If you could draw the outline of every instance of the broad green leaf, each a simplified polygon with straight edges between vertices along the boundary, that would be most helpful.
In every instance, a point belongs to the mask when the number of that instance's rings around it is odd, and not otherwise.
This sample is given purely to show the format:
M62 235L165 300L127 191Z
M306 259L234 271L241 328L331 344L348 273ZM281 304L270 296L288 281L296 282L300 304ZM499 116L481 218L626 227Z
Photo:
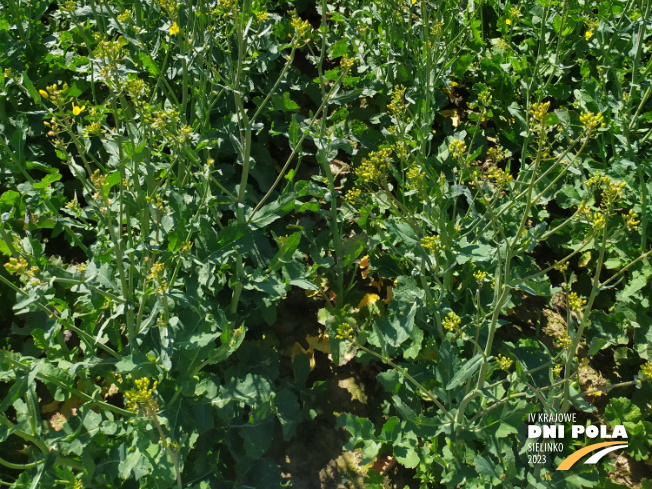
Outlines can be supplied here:
M300 406L294 393L287 389L282 389L276 396L274 403L276 407L276 413L282 427L284 440L288 441L293 437L298 425L303 419L303 417Z
M402 465L407 468L413 468L417 466L420 460L418 452L418 447L419 441L416 435L411 431L405 431L400 433L394 445L394 455L398 461Z
M258 418L251 416L248 423L241 425L242 427L238 430L244 441L244 446L247 456L253 459L257 459L263 456L267 451L272 441L274 427L273 418L269 416L265 418Z
M375 435L375 428L373 424L370 420L346 413L338 416L337 425L340 428L344 428L351 433L351 438L344 447L346 450L352 450L362 443L362 464L367 464L373 461L379 453L382 444Z
M606 420L615 425L627 423L635 423L639 421L641 417L641 411L639 407L635 405L627 398L613 398L606 407L604 417Z

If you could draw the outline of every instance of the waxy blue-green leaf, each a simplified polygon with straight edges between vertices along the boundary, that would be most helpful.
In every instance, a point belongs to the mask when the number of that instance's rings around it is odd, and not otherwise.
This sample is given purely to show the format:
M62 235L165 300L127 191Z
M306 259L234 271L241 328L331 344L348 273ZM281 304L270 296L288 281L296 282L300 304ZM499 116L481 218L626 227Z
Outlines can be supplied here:
M487 360L482 353L477 353L473 358L463 363L461 368L446 386L446 390L451 390L463 385Z

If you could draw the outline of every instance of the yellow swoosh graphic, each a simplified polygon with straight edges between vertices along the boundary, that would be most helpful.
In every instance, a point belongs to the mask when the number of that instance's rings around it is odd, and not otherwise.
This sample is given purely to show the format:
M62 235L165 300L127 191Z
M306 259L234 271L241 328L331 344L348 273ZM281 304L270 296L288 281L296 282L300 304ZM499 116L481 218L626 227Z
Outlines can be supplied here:
M615 441L613 442L604 442L590 445L581 449L569 456L558 466L556 470L567 470L571 468L577 461L585 455L600 448L624 443L621 441Z

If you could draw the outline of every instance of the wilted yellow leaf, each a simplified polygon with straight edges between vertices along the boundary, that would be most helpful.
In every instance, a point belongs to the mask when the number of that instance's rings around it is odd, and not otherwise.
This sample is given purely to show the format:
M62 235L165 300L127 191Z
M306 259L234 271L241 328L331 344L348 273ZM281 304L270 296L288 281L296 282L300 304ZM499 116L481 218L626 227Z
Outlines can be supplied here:
M330 345L328 339L328 335L324 333L318 336L307 335L305 340L308 344L307 350L298 342L294 343L290 350L291 361L294 361L295 357L300 354L304 354L309 356L310 367L311 371L316 366L314 350L320 351L327 354L331 353Z
M369 256L365 256L361 259L360 263L361 273L362 278L365 279L367 278L369 263Z
M458 114L457 109L448 109L450 110L445 110L441 111L441 114L445 117L449 117L452 119L452 123L453 127L457 127L460 121L460 118Z
M361 309L368 305L372 305L380 299L380 298L377 294L369 293L363 297L363 298L358 305L358 309Z

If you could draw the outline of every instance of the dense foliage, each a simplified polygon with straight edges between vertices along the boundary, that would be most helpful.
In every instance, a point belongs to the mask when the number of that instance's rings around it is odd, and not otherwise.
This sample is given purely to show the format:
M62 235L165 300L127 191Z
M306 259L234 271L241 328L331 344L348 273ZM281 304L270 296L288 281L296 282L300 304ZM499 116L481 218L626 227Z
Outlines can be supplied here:
M306 487L286 468L288 449L321 425L358 458L333 484L374 488L391 487L393 474L410 487L627 487L651 476L647 463L652 442L651 284L652 100L652 20L650 0L319 0L67 0L5 0L0 7L0 250L1 254L0 453L3 485L14 487L129 488ZM528 463L526 419L531 412L570 412L606 425L624 424L629 434L625 468L609 459L561 473L554 468L575 449L572 444L541 465ZM345 370L355 373L354 402L333 403L329 377Z

